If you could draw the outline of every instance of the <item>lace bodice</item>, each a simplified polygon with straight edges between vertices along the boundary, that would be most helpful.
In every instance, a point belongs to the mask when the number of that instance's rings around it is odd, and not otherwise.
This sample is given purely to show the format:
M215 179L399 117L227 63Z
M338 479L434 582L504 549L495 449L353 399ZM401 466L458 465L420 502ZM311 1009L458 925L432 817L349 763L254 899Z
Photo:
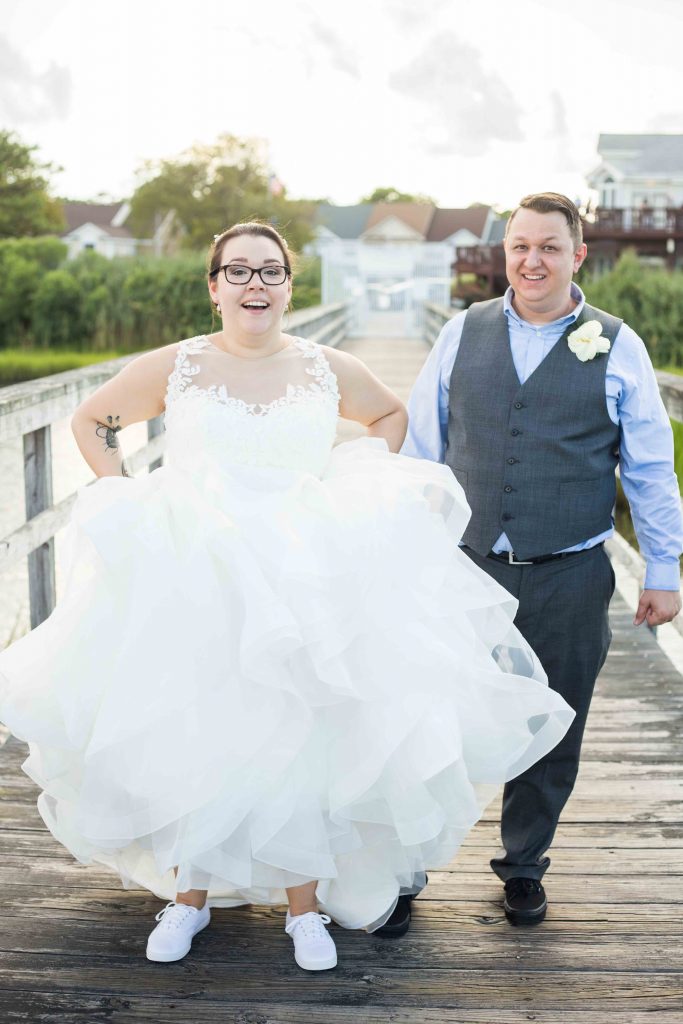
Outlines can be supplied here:
M287 348L267 358L251 360L233 356L216 347L204 335L180 342L174 368L169 378L166 399L167 452L171 464L194 473L235 464L296 469L320 475L328 459L335 437L339 398L336 378L321 347L305 339L295 337Z

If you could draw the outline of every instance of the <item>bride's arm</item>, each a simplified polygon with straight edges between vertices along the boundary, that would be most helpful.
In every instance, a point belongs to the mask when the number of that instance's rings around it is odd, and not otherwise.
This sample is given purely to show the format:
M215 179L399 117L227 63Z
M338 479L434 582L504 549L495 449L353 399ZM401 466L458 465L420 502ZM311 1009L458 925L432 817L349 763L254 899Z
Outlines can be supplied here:
M71 421L72 432L83 457L98 477L127 475L117 435L125 426L153 418L163 411L167 379L173 368L177 345L171 345L142 355L129 363L120 372L91 395L77 408Z
M326 352L332 369L336 375L341 398L340 415L344 418L358 422L366 426L368 435L385 439L391 452L398 452L405 438L408 421L406 409L400 399L373 374L363 362L348 353L329 348Z

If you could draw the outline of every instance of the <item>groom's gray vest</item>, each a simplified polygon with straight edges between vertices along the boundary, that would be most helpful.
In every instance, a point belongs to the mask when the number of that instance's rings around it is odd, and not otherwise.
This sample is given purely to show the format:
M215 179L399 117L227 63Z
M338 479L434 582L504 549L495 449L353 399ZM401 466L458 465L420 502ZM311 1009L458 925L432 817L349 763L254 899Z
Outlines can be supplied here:
M618 462L619 429L608 416L605 387L607 354L582 363L567 345L567 335L585 320L599 320L603 334L613 345L622 321L586 304L578 321L572 324L524 384L520 384L512 358L503 298L475 304L468 310L450 382L448 435L445 461L463 487L473 513L462 542L484 556L505 531L518 559L537 557L570 547L610 529L615 495L615 468Z

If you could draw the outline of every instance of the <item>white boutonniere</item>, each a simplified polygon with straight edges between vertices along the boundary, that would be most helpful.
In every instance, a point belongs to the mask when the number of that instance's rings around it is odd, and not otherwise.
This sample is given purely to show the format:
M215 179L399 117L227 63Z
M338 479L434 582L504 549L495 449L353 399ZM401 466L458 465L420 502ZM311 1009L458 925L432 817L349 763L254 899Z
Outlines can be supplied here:
M590 320L585 322L568 336L568 345L570 349L577 357L582 362L593 359L597 354L606 353L610 350L610 341L601 335L602 328L600 323L596 320Z

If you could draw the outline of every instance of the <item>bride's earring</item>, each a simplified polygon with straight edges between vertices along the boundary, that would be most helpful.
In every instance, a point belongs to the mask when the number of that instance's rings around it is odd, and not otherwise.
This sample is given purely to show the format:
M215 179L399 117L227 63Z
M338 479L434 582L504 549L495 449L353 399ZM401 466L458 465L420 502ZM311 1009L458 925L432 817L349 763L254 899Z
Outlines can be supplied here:
M216 303L215 306L216 310L218 314L221 314L221 307L219 303Z

